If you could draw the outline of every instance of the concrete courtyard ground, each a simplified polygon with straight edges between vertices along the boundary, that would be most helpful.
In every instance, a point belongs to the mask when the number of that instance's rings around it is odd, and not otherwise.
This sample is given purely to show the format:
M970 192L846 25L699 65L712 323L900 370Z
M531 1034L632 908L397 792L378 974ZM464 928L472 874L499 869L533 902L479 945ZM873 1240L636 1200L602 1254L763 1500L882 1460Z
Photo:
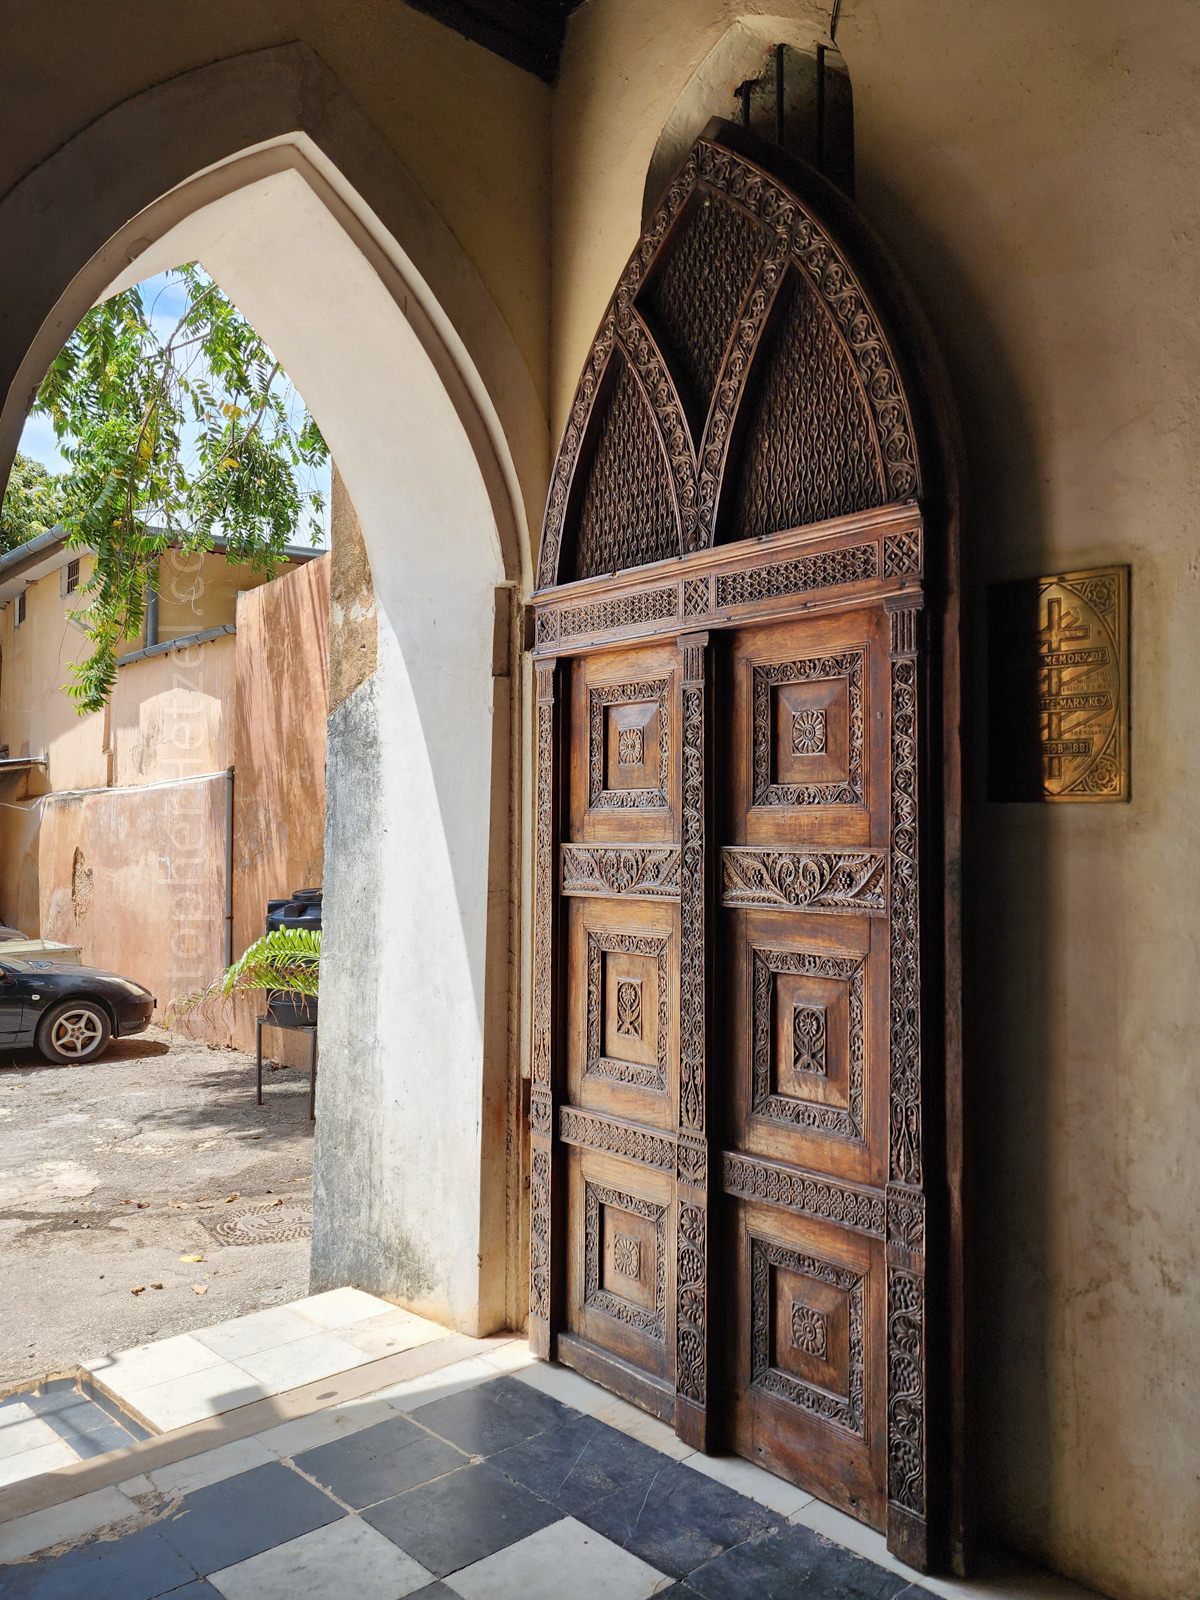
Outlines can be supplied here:
M0 1388L70 1369L101 1354L231 1319L308 1293L308 1237L269 1243L225 1245L211 1228L265 1208L293 1222L310 1213L312 1126L308 1119L308 1072L283 1068L265 1073L264 1106L254 1105L254 1058L157 1030L115 1043L90 1067L53 1067L31 1051L0 1051L0 1270L6 1290L0 1298Z

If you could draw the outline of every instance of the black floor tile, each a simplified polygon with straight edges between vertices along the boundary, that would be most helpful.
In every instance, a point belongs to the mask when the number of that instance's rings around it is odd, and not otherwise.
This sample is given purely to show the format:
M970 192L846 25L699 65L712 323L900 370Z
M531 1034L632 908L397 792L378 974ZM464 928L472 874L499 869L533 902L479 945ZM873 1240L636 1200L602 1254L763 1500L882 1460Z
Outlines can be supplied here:
M0 1411L11 1405L23 1404L39 1414L76 1402L83 1397L74 1378L61 1378L47 1382L40 1391L30 1390L19 1391L0 1401Z
M283 1463L270 1463L185 1495L178 1512L157 1524L158 1532L203 1575L215 1572L347 1515L333 1500Z
M85 1433L105 1424L111 1424L113 1419L91 1400L77 1391L61 1395L50 1395L45 1398L48 1403L41 1405L37 1408L39 1415L52 1426L66 1427L77 1433Z
M680 1464L671 1464L648 1481L617 1492L578 1513L580 1520L665 1573L681 1579L728 1548L777 1525L780 1519L759 1504Z
M579 1413L526 1384L507 1377L500 1377L420 1407L417 1413L421 1424L471 1454L490 1456L537 1434L559 1426Z
M80 1433L59 1429L55 1429L81 1459L89 1459L107 1452L131 1446L135 1442L134 1437L116 1424L109 1422L87 1433ZM46 1418L50 1425L54 1425L53 1419Z
M462 1600L457 1594L441 1581L437 1581L410 1594L406 1600Z
M161 1600L223 1600L222 1596L204 1579L197 1579L181 1588L172 1591Z
M153 1600L178 1590L195 1578L195 1568L151 1529L144 1529L113 1541L95 1541L56 1557L0 1568L0 1596L5 1600L92 1600Z
M490 1464L556 1505L563 1513L573 1515L609 1495L644 1481L673 1464L670 1458L586 1415L579 1415L559 1427L537 1435L492 1457Z
M115 1416L75 1387L73 1380L60 1380L50 1385L43 1394L20 1393L0 1403L0 1431L3 1427L6 1409L19 1404L27 1406L59 1436L71 1445L79 1456L86 1459L109 1450L123 1447L150 1436L147 1431L123 1416ZM83 1442L93 1436L104 1439L103 1445L89 1445Z
M364 1511L363 1517L435 1576L442 1577L502 1549L560 1519L560 1514L554 1507L487 1465L471 1465Z
M911 1581L830 1542L803 1525L790 1525L732 1548L689 1574L688 1585L707 1600L893 1600L903 1592L906 1600L916 1600L928 1592L912 1587Z
M439 1438L435 1438L404 1417L398 1417L294 1457L296 1467L327 1487L344 1502L359 1509L396 1495L467 1464L468 1458L463 1452Z

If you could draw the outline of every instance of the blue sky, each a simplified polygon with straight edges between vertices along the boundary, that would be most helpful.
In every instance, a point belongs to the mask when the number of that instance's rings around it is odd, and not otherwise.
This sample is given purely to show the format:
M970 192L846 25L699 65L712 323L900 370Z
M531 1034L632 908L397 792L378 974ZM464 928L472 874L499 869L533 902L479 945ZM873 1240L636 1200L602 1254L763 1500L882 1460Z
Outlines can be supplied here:
M186 306L186 292L178 280L166 273L143 281L142 286L155 331L165 340L174 329ZM19 447L20 451L45 465L52 472L64 471L67 466L60 453L52 422L46 417L30 415L26 420ZM315 489L322 493L325 503L323 517L324 529L320 544L327 548L329 528L330 467L327 461L318 471L302 475L301 483L304 490ZM298 422L303 409L303 403L296 394L294 412ZM308 545L308 537L302 533L298 542Z

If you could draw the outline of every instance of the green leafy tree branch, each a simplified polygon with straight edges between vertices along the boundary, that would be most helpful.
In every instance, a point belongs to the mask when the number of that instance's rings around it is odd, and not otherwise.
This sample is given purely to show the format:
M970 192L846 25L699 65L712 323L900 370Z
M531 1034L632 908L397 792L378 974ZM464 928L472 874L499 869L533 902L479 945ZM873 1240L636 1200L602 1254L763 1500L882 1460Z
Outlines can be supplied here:
M3 537L34 536L42 511L56 510L71 547L93 551L96 560L75 615L88 632L92 653L72 668L71 694L81 713L102 709L112 692L120 648L142 629L146 597L157 582L158 557L172 545L203 553L221 537L229 561L272 573L287 546L305 531L317 535L324 498L304 483L329 455L321 434L270 350L210 277L193 264L170 275L185 291L187 305L170 333L162 338L142 285L120 293L89 310L50 368L31 409L51 418L68 471L44 483L31 464L15 471L3 503Z

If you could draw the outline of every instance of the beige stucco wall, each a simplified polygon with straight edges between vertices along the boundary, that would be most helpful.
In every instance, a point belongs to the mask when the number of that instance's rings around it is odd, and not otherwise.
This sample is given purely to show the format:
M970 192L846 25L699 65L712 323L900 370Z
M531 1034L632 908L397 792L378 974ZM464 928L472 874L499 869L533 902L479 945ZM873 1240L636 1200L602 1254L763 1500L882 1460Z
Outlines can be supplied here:
M975 579L969 643L983 656L978 593L987 579L1127 560L1133 564L1133 800L1129 805L991 806L982 800L980 761L972 773L976 840L968 886L978 1219L971 1243L978 1309L982 1420L978 1432L985 1520L1005 1538L1116 1596L1192 1598L1200 1571L1200 1271L1200 1107L1193 1042L1200 1022L1194 903L1200 870L1200 742L1193 736L1200 693L1200 561L1196 556L1200 309L1194 254L1200 212L1200 130L1195 113L1200 9L1181 0L1006 0L845 0L837 36L854 81L859 200L901 261L932 321L962 413L973 496L966 541ZM691 76L743 8L716 0L593 0L574 17L554 111L552 412L559 427L595 326L639 226L643 182L659 131ZM805 17L827 27L828 9L772 0L781 36L800 43Z
M165 642L235 622L239 593L260 587L271 580L273 574L245 563L229 563L221 551L203 553L172 549L160 557L158 641ZM302 563L284 561L277 566L275 575L280 575Z
M23 932L29 937L38 937L40 926L39 885L37 840L40 823L40 806L31 793L41 787L37 773L23 773L0 777L0 921Z
M233 707L236 690L236 644L234 635L228 634L201 643L132 661L118 670L108 715L113 758L112 783L121 787L222 771L233 762Z
M18 626L15 602L0 611L0 738L14 756L46 756L46 781L52 790L95 788L212 771L232 761L232 730L222 729L219 702L233 691L233 640L218 640L194 650L140 659L119 668L110 710L80 717L66 690L72 682L71 666L85 659L91 647L83 628L70 614L87 604L85 593L64 594L63 573L55 570L26 587L26 620ZM220 552L202 554L170 550L161 558L159 639L165 642L235 622L239 594L270 582L270 575L244 564L228 564ZM94 562L86 555L80 557L80 588L86 585ZM144 645L144 632L126 646L132 652ZM183 717L189 722L186 733L170 733ZM289 561L279 571L294 570Z
M63 597L61 572L55 571L27 587L25 621L17 625L17 603L9 603L0 614L0 741L8 745L11 756L47 757L46 779L53 789L79 789L106 785L109 780L107 716L101 712L81 718L68 695L60 691L73 681L70 668L89 654L87 636L68 614L79 606L78 594ZM81 583L86 583L92 564L90 557L81 557Z
M243 771L235 833L245 840L238 860L244 906L320 877L324 800L324 751L329 557L288 566L274 584L244 565L227 566L221 555L191 556L169 552L164 559L162 606L169 638L237 621L240 631L120 665L107 710L80 718L65 691L70 664L86 654L87 638L67 614L80 600L62 594L61 573L53 572L26 588L26 620L17 627L13 604L0 617L0 734L15 755L47 755L46 770L0 776L0 917L31 935L82 945L84 961L130 974L153 989L162 1005L207 983L224 965L225 770L237 760ZM216 1042L231 1042L232 1019L217 1010L196 1017L191 1030ZM261 930L261 911L244 923L236 954ZM253 1028L241 1027L238 1043L253 1046ZM81 577L85 583L92 563L84 556Z

